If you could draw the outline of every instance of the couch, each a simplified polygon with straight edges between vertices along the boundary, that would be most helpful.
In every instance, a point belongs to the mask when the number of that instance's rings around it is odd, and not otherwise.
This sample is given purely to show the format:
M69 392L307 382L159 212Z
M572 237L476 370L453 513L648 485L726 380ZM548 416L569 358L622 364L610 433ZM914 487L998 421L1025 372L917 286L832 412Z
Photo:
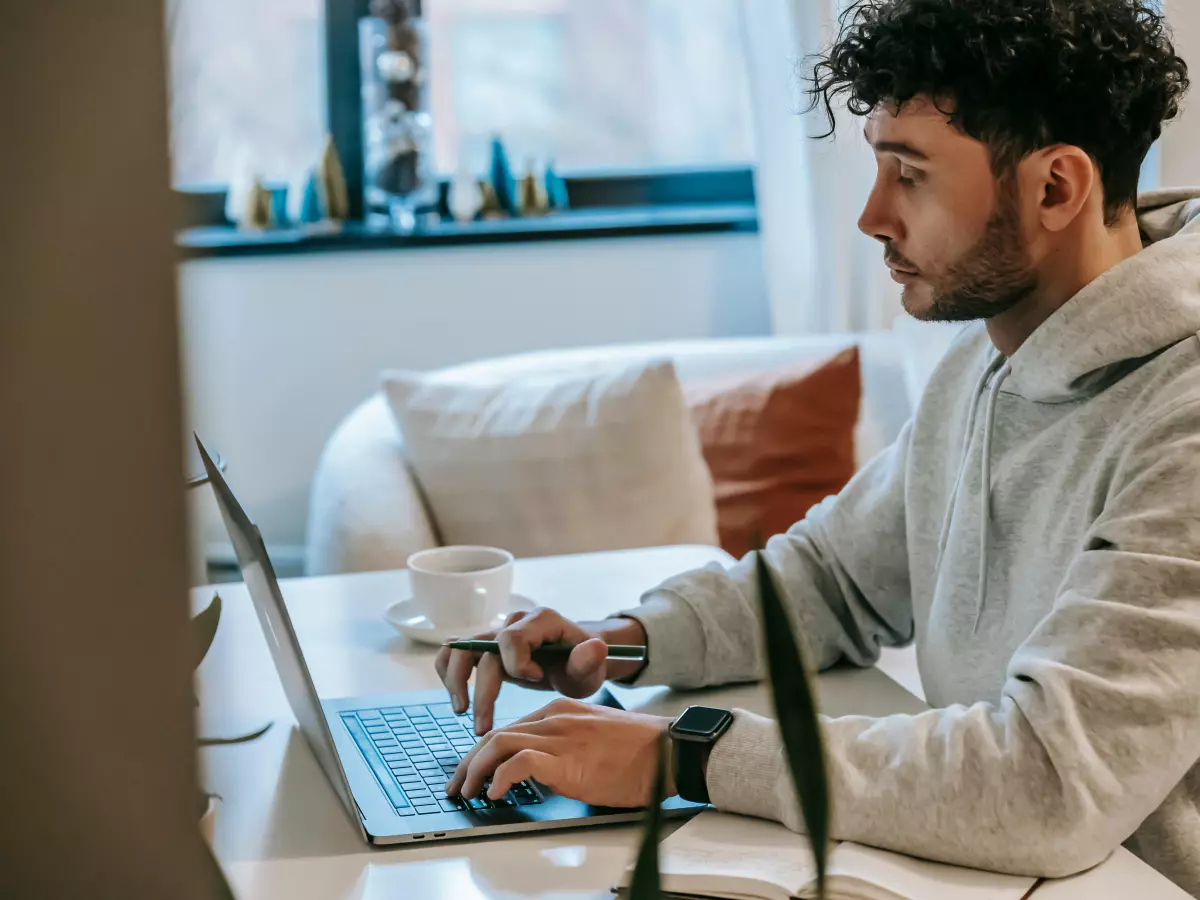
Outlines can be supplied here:
M307 545L307 569L313 575L403 568L409 555L438 544L435 527L405 460L403 442L383 394L377 392L352 411L330 437L319 463L311 493ZM496 380L536 372L555 372L665 358L673 359L683 384L714 376L752 373L804 361L822 359L856 343L860 348L864 393L856 434L858 463L866 461L894 439L910 415L921 385L905 357L903 336L890 332L785 338L722 339L612 346L532 353L471 363L445 371L456 378Z

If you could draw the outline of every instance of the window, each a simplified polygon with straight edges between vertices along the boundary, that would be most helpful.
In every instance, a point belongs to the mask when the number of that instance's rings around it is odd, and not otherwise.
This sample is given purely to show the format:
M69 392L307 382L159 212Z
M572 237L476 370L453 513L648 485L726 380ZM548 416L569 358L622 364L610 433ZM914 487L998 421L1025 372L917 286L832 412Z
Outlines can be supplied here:
M458 164L481 168L492 133L503 136L514 162L554 159L561 169L687 167L749 163L754 157L746 67L742 48L739 0L423 0L430 41L430 103L435 125L435 153L438 170L450 175ZM326 130L324 0L170 0L168 7L171 60L174 173L177 185L223 183L248 170L269 181L291 181L316 160Z
M747 72L742 47L738 0L425 0L430 43L431 97L438 169L452 173L463 154L466 167L479 168L491 134L501 134L515 160L554 158L562 168L634 168L749 163L754 155Z
M323 0L169 0L167 7L168 43L170 54L173 167L176 185L225 184L246 169L269 181L287 181L308 168L318 158L325 132Z

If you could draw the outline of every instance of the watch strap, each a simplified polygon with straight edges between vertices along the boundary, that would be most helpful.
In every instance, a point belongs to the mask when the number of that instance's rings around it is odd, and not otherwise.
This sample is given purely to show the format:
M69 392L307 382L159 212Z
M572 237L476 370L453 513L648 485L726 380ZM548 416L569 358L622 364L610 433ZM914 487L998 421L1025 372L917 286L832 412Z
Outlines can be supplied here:
M710 799L705 776L704 763L712 748L712 743L674 740L674 767L676 791L681 798L690 802L709 804Z

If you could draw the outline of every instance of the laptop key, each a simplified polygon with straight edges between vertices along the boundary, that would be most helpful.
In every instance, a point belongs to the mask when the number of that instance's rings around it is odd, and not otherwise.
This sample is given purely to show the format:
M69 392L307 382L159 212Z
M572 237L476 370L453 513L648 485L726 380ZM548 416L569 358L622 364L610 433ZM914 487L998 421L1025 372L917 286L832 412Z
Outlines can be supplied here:
M436 805L423 805L415 807L417 814L425 815L424 814L440 813L441 811L440 807Z
M464 810L466 805L461 799L439 799L439 805L441 810L447 812Z
M485 799L478 797L467 799L467 805L474 810L480 810L489 808L488 801Z

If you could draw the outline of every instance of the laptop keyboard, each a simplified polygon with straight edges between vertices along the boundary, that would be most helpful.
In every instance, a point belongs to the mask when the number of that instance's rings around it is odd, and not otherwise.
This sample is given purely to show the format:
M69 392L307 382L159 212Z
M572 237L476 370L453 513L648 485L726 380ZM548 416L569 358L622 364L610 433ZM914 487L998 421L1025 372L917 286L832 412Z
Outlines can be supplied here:
M445 797L445 786L460 761L477 741L469 714L455 715L449 703L424 706L393 707L342 712L341 718L399 816L420 815L454 811L524 806L542 803L543 799L532 782L522 782L502 798L493 801L486 797L486 789L480 796L467 799ZM512 724L510 720L495 722L497 728Z

